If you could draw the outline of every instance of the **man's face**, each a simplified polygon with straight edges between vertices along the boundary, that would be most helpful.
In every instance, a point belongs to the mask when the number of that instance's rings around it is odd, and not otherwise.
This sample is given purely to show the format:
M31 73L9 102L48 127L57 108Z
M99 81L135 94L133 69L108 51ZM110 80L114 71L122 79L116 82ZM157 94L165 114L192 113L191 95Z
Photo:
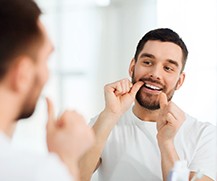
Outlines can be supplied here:
M43 25L39 22L39 26L43 34L44 38L44 40L38 51L38 53L37 60L33 60L34 62L33 67L34 65L34 69L32 81L29 91L27 94L23 104L23 108L20 115L19 119L23 118L27 118L32 115L35 109L37 101L43 88L43 87L48 79L48 73L49 75L48 67L47 63L49 56L53 50L53 47L51 42Z
M144 46L138 57L137 62L133 59L130 66L130 74L132 78L132 82L134 83L140 80L144 82L144 85L141 87L136 96L136 99L141 106L145 108L150 110L154 110L159 109L159 96L161 92L165 92L169 100L171 100L174 93L182 84L185 76L184 73L181 73L182 65L182 52L181 48L177 45L173 43L169 42L153 41L148 41Z

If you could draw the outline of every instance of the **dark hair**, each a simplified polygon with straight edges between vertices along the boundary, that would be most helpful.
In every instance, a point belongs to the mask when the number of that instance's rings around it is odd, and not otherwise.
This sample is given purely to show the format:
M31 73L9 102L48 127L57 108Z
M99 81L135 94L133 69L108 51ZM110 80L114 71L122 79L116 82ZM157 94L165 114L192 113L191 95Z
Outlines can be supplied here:
M174 43L179 46L182 50L183 55L182 64L183 62L182 71L183 71L185 66L188 54L188 51L186 46L182 39L181 39L177 33L170 29L166 28L160 28L158 29L152 30L145 34L139 42L137 46L135 55L134 57L136 62L139 54L142 50L146 42L150 40L158 40L164 42L170 42Z
M36 50L39 48L39 43L43 41L42 34L38 25L38 21L40 14L41 16L41 11L37 5L33 0L0 0L0 79L2 79L15 58L16 57L25 54L33 58L37 56Z

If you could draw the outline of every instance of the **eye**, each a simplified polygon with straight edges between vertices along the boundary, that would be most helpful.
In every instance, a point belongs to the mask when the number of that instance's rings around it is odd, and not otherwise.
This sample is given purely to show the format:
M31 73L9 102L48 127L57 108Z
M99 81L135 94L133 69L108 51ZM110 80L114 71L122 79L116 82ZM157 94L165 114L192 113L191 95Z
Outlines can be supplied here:
M150 60L144 60L143 63L145 66L149 66L153 64L152 63Z
M173 68L169 66L165 66L164 69L165 71L170 72L175 70Z

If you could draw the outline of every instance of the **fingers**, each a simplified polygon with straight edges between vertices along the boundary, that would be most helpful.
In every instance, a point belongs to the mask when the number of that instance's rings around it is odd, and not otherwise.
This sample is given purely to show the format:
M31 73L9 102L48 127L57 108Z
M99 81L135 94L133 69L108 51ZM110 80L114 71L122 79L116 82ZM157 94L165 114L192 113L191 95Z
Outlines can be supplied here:
M166 94L162 92L160 95L159 101L160 107L160 109L164 109L168 104L168 102Z
M46 97L47 106L47 110L48 114L46 115L48 115L47 122L47 129L51 128L54 124L54 120L55 118L53 105L50 99Z
M86 123L84 117L80 114L75 111L71 110L67 110L63 112L63 113L57 121L57 126L61 127L65 126L69 126L70 124L70 126L75 125L83 124L85 125Z
M162 126L167 123L167 117L168 111L169 107L168 109L168 104L167 95L165 93L161 92L161 94L159 96L159 100L160 110L158 122L161 123L161 127Z
M167 113L166 117L166 121L170 124L171 124L171 125L176 123L177 121L171 113Z
M145 82L139 81L135 83L132 88L130 92L131 96L135 98L136 95L138 91L144 83Z
M177 120L179 120L179 123L182 123L185 119L185 114L182 110L182 109L179 108L175 103L171 102L169 104L169 110L172 116Z
M175 117L174 116L172 113L167 113L166 118L166 120L167 124L171 126L171 128L172 126L175 132L179 129L182 124L184 120L178 119Z
M87 124L83 116L76 111L65 111L62 115L58 121L58 125L61 124L61 130L66 132L67 130L67 134L73 135L73 136L75 139L80 138L79 142L76 144L80 144L79 145L83 143L83 151L84 151L91 147L95 139L93 131Z
M116 96L121 96L127 93L130 93L134 98L136 94L140 88L144 83L141 81L136 82L134 85L127 79L123 79L121 80L107 85L106 88L108 90L112 90Z
M182 124L185 119L185 115L183 111L175 104L172 102L168 102L167 97L165 93L161 93L160 95L159 104L160 102L160 107L161 111L159 115L160 117L161 122L167 123L174 124L178 126Z
M115 90L114 92L116 96L120 96L124 94L129 92L132 86L132 84L128 79L125 79L121 80L117 82L114 83L114 87L115 85L114 90Z

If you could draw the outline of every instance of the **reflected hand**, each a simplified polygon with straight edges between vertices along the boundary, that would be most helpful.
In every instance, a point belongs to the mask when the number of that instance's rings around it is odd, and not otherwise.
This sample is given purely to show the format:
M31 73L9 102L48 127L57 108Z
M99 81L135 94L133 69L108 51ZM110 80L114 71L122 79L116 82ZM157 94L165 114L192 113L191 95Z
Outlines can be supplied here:
M105 96L106 106L105 110L109 111L115 114L121 115L122 114L128 109L135 99L136 94L140 88L144 83L141 81L138 82L133 85L128 79L122 79L122 80L109 84L106 85L104 89Z
M48 149L50 152L54 152L59 155L62 160L67 164L71 164L67 162L69 162L77 164L77 162L84 153L93 145L94 141L94 135L92 129L87 126L84 119L81 115L74 111L65 111L58 120L55 119L53 107L51 101L47 98L48 111L47 134L47 139Z
M157 136L159 144L160 143L162 143L166 141L173 141L174 138L177 132L184 121L185 119L185 115L183 111L175 104L172 102L168 102L166 94L162 92L160 95L160 113L157 122L157 128L158 132Z

